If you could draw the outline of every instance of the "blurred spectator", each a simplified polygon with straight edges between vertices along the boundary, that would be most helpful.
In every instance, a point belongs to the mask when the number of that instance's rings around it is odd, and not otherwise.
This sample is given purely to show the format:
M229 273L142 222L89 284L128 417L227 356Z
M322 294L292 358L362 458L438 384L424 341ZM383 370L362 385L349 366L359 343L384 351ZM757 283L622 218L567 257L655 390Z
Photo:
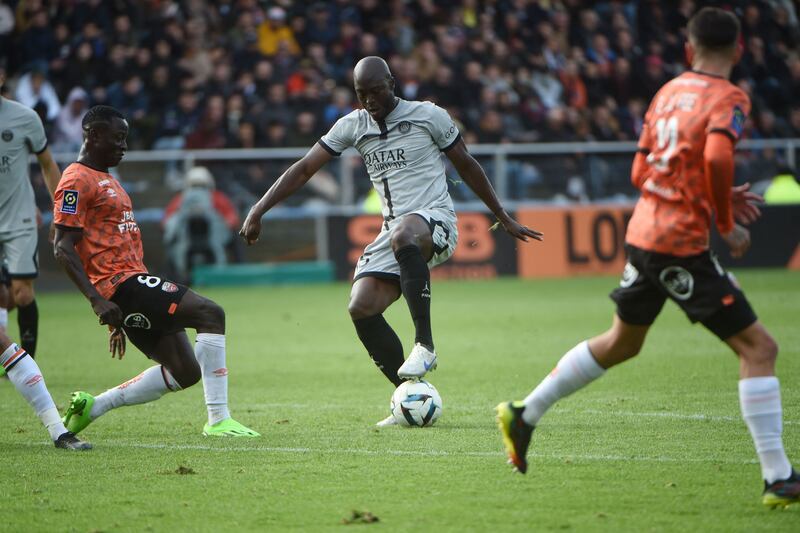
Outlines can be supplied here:
M343 88L338 88L334 91L331 103L324 109L324 123L326 127L330 127L340 118L348 114L353 110L352 103L352 97L350 91Z
M20 78L16 88L15 95L16 100L24 105L37 110L42 118L44 122L52 122L58 116L61 109L61 105L58 97L53 87L46 78L44 68L38 65L33 70L22 75Z
M225 248L234 238L240 221L233 205L225 195L215 189L214 178L206 167L194 167L186 174L184 190L172 199L165 210L162 222L164 230L164 242L170 266L177 280L183 283L190 283L192 270L195 266L207 264L222 265L227 262Z
M56 43L53 32L50 26L48 14L44 8L41 8L32 13L29 25L21 32L17 43L18 49L17 62L22 69L29 68L35 63L47 63L56 55Z
M0 2L0 57L7 57L11 48L12 36L15 24L14 14L11 8L4 2Z
M190 149L207 149L224 148L226 140L224 119L225 113L225 105L222 96L218 95L213 95L208 98L203 114L192 132L187 135L185 144L185 148Z
M289 146L296 147L309 147L315 144L319 139L321 135L316 126L316 116L310 112L300 112L297 116L292 129L287 140Z
M272 6L267 13L267 19L258 26L258 41L259 49L265 56L275 56L282 48L292 55L298 55L300 50L292 30L286 23L286 13L284 9L278 6Z
M83 141L82 119L88 110L88 94L80 87L75 87L70 91L65 104L60 111L59 115L56 120L53 138L53 152L73 153L75 154L79 151Z

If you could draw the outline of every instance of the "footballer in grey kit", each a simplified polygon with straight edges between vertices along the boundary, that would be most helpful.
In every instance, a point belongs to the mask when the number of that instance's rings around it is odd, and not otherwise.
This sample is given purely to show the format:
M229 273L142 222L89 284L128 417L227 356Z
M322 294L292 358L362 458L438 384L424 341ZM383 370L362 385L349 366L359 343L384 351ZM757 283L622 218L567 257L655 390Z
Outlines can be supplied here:
M21 345L31 356L35 355L38 327L38 312L34 297L33 280L38 274L37 243L37 211L29 174L29 154L35 154L41 167L48 190L52 196L60 178L60 172L49 151L43 125L35 111L19 103L0 96L0 253L11 284L11 298L17 306ZM4 82L4 75L0 73L0 88ZM1 319L8 316L0 310ZM5 323L0 320L0 325L5 327Z
M364 109L355 111L340 119L304 157L292 165L251 209L239 233L250 245L258 240L263 215L302 186L326 163L350 147L355 147L362 155L371 180L382 201L384 225L376 240L368 245L358 263L349 303L349 311L358 335L374 362L396 387L406 379L420 378L437 366L430 320L431 293L429 268L447 260L454 252L457 240L456 217L448 191L442 152L448 157L462 178L494 214L505 230L515 238L526 241L530 238L541 240L542 234L519 224L502 208L482 168L468 152L456 126L446 111L430 103L405 101L394 95L394 80L385 61L379 57L371 56L358 61L353 72L355 92ZM383 317L383 312L402 295L407 302L415 328L415 345L405 361L402 343ZM395 419L390 416L378 426L392 425Z
M367 248L356 266L355 280L372 275L396 280L400 280L400 268L391 246L391 237L394 228L403 217L412 213L421 217L427 222L433 243L433 255L428 261L429 267L442 263L453 254L457 241L456 219L453 204L448 191L444 164L440 154L454 147L460 136L456 126L446 111L429 102L412 102L398 98L395 108L381 121L375 122L366 110L356 110L339 120L318 143L333 156L338 156L348 147L355 147L363 157L370 178L381 199L383 216L385 221L383 230L376 240Z

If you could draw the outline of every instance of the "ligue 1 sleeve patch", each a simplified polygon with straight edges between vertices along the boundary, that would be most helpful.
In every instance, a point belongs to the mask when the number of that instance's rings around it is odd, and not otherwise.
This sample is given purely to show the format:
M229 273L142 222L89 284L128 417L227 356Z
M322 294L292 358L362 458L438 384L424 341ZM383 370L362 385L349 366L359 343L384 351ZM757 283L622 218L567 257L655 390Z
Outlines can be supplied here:
M76 214L77 212L79 193L75 190L65 190L64 193L62 203L60 209L61 212L67 214Z
M731 128L735 133L737 137L741 136L744 126L746 119L745 113L739 106L735 106L732 115Z

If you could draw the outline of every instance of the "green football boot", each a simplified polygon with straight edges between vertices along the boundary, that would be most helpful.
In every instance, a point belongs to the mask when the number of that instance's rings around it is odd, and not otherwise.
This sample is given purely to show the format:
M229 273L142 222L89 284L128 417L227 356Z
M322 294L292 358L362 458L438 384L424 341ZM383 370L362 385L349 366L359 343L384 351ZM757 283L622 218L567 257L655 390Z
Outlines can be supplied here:
M70 432L76 435L88 426L92 421L89 415L96 398L85 391L77 391L72 393L70 404L65 413L63 419L63 423Z
M213 425L205 424L203 430L203 436L229 437L241 437L252 438L261 436L259 433L245 426L231 418L229 418Z
M495 408L497 424L501 432L505 449L510 462L517 471L523 474L527 471L528 465L526 456L532 434L535 427L526 423L521 416L525 406L520 402L505 402L500 404Z

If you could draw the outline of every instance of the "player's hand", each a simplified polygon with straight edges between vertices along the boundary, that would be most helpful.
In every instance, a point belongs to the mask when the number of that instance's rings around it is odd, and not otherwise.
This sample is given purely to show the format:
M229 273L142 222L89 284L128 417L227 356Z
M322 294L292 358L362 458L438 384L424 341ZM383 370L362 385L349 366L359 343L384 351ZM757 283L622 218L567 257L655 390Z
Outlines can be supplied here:
M745 228L736 223L732 231L722 236L731 249L731 256L735 258L741 258L750 247L750 232Z
M758 205L764 203L763 197L755 193L749 191L750 187L750 183L746 183L740 186L732 188L732 204L734 217L739 224L750 224L754 222L762 215Z
M261 230L261 221L262 215L256 213L251 209L246 218L241 229L240 229L239 234L249 246L255 244L259 238Z
M506 232L515 238L527 242L531 238L539 241L543 241L543 234L540 232L529 228L520 224L506 213L504 211L498 218L498 222L502 225Z
M101 325L108 325L119 329L122 325L123 320L122 311L116 304L103 298L99 298L91 303L94 312L99 318Z
M109 343L109 350L113 358L118 355L118 359L120 360L124 357L126 349L126 337L122 328L117 328L109 327L110 334Z

